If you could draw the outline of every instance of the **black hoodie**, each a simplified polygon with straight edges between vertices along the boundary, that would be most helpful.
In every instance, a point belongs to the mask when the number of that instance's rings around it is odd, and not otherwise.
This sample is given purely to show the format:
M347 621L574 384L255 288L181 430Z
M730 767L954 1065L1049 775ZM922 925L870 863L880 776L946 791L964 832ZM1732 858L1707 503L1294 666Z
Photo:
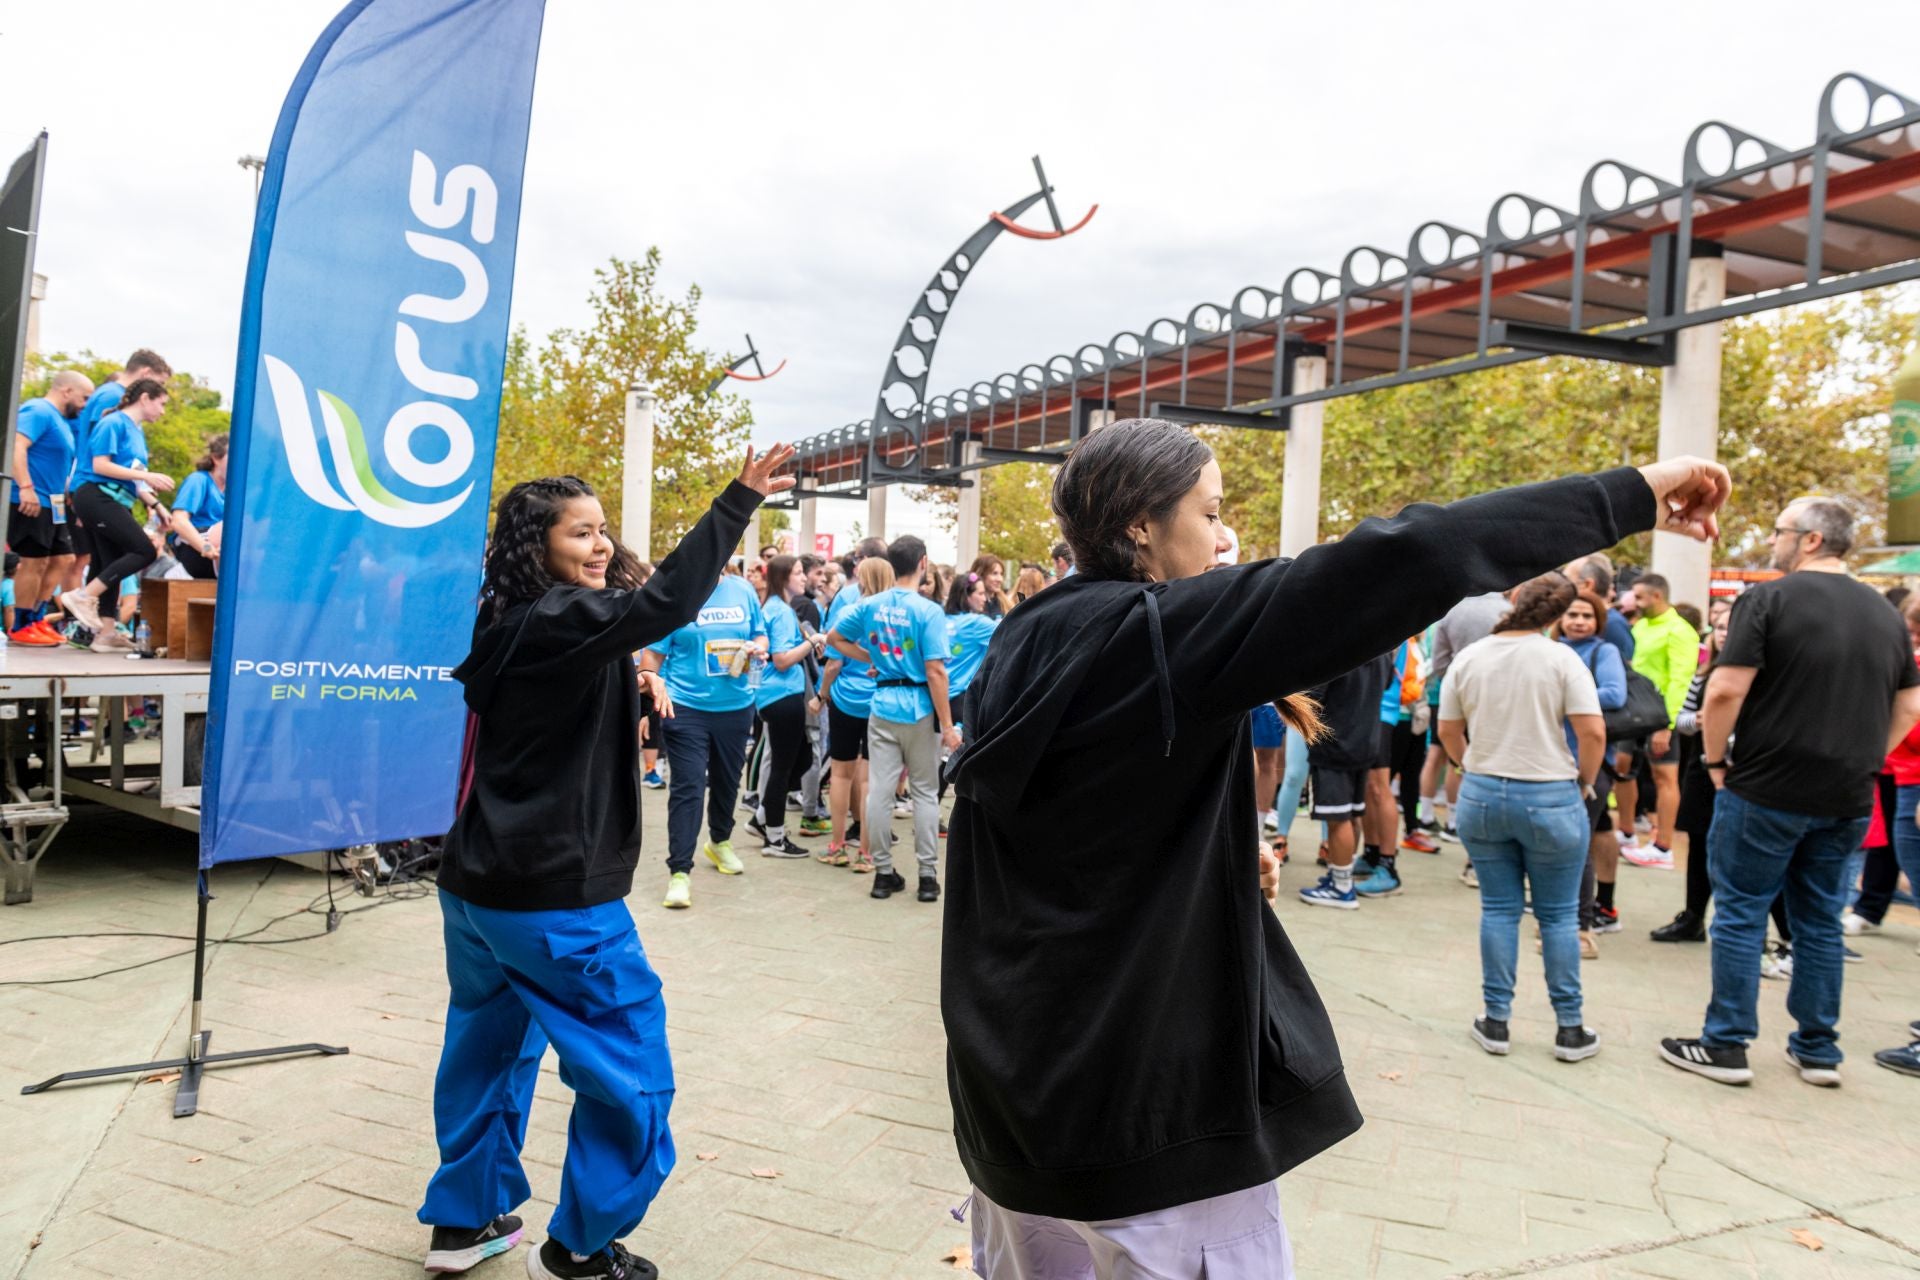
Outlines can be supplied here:
M695 619L762 498L758 492L735 481L638 591L554 586L536 602L515 606L494 624L477 629L471 654L454 670L478 722L473 787L446 840L438 885L462 899L490 909L531 910L589 907L627 896L640 845L639 723L643 709L632 654Z
M942 997L957 1145L972 1182L999 1206L1082 1221L1136 1215L1259 1185L1342 1139L1361 1124L1327 1014L1275 914L1260 898L1255 851L1258 833L1248 712L1258 705L1323 683L1418 632L1466 596L1506 587L1652 526L1656 505L1642 476L1625 469L1491 494L1443 507L1419 504L1290 560L1264 561L1152 586L1074 575L1015 609L997 633L976 683L975 739L957 761L942 965Z

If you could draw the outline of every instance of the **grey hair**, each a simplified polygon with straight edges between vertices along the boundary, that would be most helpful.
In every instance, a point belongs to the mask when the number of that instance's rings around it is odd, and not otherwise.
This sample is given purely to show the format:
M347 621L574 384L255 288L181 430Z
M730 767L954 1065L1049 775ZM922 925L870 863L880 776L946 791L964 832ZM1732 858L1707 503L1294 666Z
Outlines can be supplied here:
M1854 516L1849 508L1835 499L1820 497L1795 500L1787 508L1797 516L1796 523L1806 532L1820 533L1823 539L1822 553L1836 557L1844 557L1852 550L1854 539Z

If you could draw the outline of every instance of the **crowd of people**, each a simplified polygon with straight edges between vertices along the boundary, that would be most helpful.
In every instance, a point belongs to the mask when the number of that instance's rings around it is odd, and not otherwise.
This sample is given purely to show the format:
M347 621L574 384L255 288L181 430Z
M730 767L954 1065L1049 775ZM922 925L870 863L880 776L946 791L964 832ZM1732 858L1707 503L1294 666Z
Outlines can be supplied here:
M14 607L5 632L7 643L38 647L68 644L98 652L131 651L134 616L142 577L213 578L217 573L224 514L227 436L210 436L192 472L179 482L151 468L146 429L166 411L172 369L164 358L144 347L132 353L123 369L97 387L84 373L70 368L53 373L45 394L21 404L9 467L8 549L19 561L10 575ZM170 511L160 496L175 493Z

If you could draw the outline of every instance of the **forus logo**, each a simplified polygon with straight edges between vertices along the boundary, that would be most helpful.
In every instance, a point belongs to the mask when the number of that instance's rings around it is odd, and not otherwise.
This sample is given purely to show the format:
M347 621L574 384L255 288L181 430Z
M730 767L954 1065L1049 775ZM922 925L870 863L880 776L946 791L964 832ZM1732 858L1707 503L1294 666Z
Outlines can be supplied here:
M420 529L450 517L474 491L472 482L439 501L416 501L392 494L377 477L365 429L353 408L326 390L317 391L322 432L316 431L305 386L294 369L273 355L262 353L290 469L303 492L320 505L337 510L354 510L383 525ZM458 484L474 462L475 442L470 426L457 408L439 400L420 399L398 406L388 419L380 444L391 473L424 489L445 489ZM498 197L496 185L483 169L471 164L453 167L441 183L432 159L414 151L408 201L415 220L435 230L450 231L468 222L467 237L476 245L490 244L495 232ZM451 299L423 293L408 294L398 306L399 315L443 325L459 325L478 315L488 299L489 281L479 256L463 240L407 229L405 241L420 258L454 267L461 274L462 290ZM419 392L453 401L472 401L480 394L477 380L427 364L420 333L404 317L395 324L394 356L404 380ZM446 456L425 462L413 449L414 433L430 426L446 436ZM321 433L333 466L331 479L322 458Z

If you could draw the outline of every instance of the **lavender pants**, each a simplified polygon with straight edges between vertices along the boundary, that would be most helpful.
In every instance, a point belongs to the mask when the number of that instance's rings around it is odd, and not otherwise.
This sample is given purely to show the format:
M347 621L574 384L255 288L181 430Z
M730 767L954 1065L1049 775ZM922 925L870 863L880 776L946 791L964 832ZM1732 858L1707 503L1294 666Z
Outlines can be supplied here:
M1293 1254L1281 1216L1276 1185L1269 1183L1233 1193L1136 1216L1102 1221L1074 1221L1004 1210L976 1190L972 1203L972 1254L975 1274L988 1280L1293 1280Z

